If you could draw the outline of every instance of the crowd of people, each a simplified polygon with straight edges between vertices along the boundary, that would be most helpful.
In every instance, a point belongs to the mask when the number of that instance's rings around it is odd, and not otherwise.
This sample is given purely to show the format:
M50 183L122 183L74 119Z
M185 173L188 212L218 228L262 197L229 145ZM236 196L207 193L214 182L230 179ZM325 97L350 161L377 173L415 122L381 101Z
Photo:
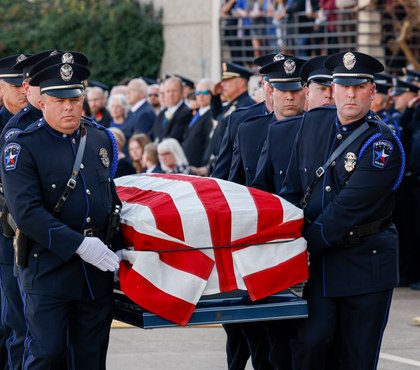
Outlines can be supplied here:
M112 178L133 174L158 173L177 173L216 177L277 194L304 209L305 221L303 235L308 242L310 277L304 288L304 297L308 303L308 319L223 325L227 335L227 360L229 369L244 369L250 357L255 369L345 369L376 368L383 332L387 323L393 288L399 285L420 289L419 259L420 255L419 195L420 173L420 72L406 69L404 79L388 75L379 60L360 52L348 51L306 59L274 52L253 59L261 81L259 94L251 97L248 84L255 71L231 62L224 62L220 82L204 78L195 83L186 77L169 75L159 81L139 77L125 81L108 91L89 81L88 60L83 54L49 50L32 55L16 55L0 59L1 126L3 214L12 216L1 223L0 268L2 319L0 327L0 369L60 369L104 369L112 312L113 272L118 268L119 250L124 247L118 232L110 234L108 226L121 205Z
M387 0L247 0L222 0L220 16L222 20L223 38L233 62L252 67L252 59L275 50L305 58L323 54L329 54L354 48L358 43L359 20L358 15L361 10L370 11L380 11L381 19L378 24L377 34L381 34L381 43L385 49L387 64L395 69L401 68L404 62L404 57L399 51L397 55L387 44L395 38L394 24L396 20L400 21L405 17L406 12L401 4ZM417 36L413 35L412 45L416 44Z

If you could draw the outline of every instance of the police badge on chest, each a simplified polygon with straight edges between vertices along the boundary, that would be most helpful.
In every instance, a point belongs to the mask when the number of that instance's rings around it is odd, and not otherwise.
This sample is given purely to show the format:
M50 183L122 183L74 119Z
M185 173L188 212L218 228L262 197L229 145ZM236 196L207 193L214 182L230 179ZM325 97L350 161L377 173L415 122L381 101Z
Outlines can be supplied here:
M349 172L353 171L355 168L357 162L357 158L355 154L351 152L349 152L345 155L344 162L344 166L346 171Z
M108 168L110 164L110 161L107 150L105 148L101 148L99 152L99 156L101 160L103 165Z

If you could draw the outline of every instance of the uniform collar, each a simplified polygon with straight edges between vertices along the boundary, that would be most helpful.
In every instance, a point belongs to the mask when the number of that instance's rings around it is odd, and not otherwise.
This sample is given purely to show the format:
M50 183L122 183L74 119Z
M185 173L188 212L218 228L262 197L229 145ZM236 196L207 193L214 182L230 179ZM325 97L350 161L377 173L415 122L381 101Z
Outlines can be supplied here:
M69 135L70 134L65 134L52 128L44 118L44 122L47 129L54 135L61 138L66 139L78 139L80 135L80 125L79 127L73 134Z
M360 119L350 123L344 125L339 122L337 117L336 125L337 129L338 132L343 133L351 132L358 128L360 126L366 121L366 117L364 117Z

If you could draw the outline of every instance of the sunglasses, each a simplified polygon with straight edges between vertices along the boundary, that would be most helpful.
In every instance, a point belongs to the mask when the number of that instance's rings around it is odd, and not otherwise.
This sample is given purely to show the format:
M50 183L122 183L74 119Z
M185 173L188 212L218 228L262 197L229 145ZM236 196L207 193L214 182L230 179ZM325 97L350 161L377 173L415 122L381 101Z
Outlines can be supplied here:
M195 92L196 97L197 96L200 95L209 95L211 93L210 90L199 90Z
M147 97L157 97L160 95L156 93L151 93L147 95L149 96Z

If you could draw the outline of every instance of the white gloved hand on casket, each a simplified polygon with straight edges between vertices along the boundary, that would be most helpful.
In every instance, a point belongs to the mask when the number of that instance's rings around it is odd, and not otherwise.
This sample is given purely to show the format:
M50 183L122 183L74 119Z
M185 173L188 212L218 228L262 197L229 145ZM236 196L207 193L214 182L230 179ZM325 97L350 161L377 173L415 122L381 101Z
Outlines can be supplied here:
M119 260L118 256L103 243L99 238L95 237L85 237L83 241L75 252L85 261L100 269L102 271L110 271L112 272L119 268Z

